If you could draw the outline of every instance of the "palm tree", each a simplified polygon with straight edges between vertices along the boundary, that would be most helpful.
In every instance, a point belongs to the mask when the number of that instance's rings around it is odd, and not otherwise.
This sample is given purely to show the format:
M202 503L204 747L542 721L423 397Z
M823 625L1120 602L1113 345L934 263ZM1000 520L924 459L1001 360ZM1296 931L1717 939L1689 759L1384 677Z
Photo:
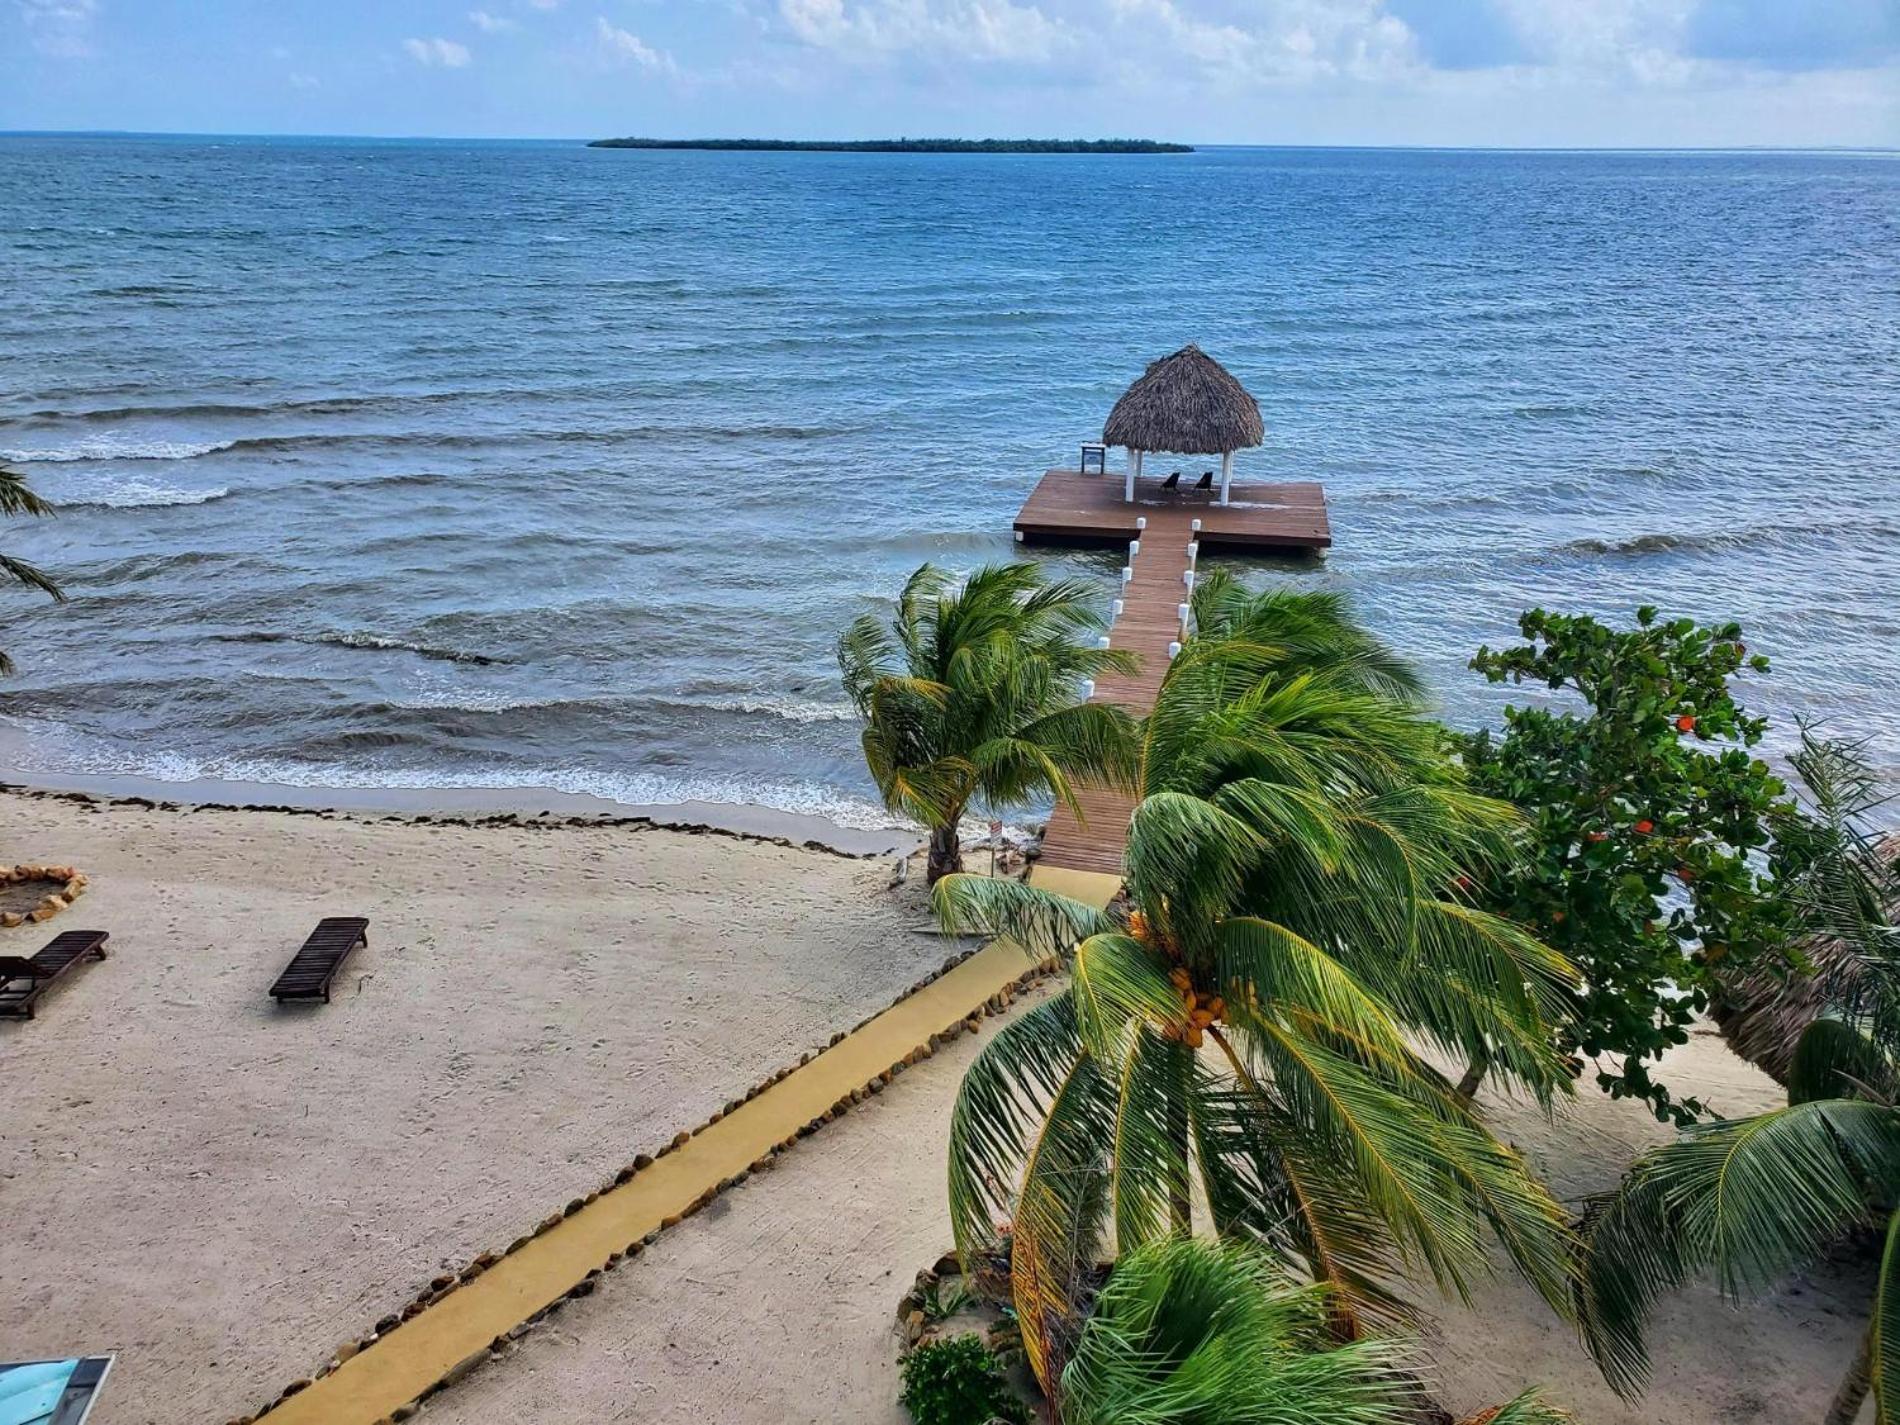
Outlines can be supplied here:
M1119 1261L1089 1315L1062 1379L1062 1425L1340 1425L1405 1425L1420 1418L1418 1389L1403 1374L1411 1356L1407 1346L1389 1339L1339 1343L1326 1330L1325 1289L1295 1283L1268 1254L1249 1244L1166 1238L1142 1246ZM1467 1425L1554 1425L1568 1418L1526 1394L1506 1406L1471 1418Z
M1094 646L1102 624L1087 586L1072 580L1048 581L1032 563L983 566L963 581L927 563L908 580L889 628L867 615L855 621L840 639L838 654L845 689L863 719L862 750L886 806L929 827L929 880L961 869L959 823L972 801L994 810L1046 796L1075 806L1075 780L1125 778L1131 755L1130 722L1118 708L1078 701L1080 683L1106 670L1131 666L1128 655Z
M44 517L54 514L54 506L34 493L25 483L25 476L0 467L0 516L25 515ZM58 602L66 597L56 582L32 564L0 552L0 576L45 593ZM0 675L12 674L14 665L4 651L0 651Z
M1014 1211L1010 1281L1030 1363L1049 1390L1074 1345L1074 1303L1108 1237L1122 1253L1191 1229L1196 1186L1219 1235L1263 1242L1326 1288L1333 1332L1343 1340L1405 1317L1394 1278L1414 1266L1461 1295L1486 1267L1486 1227L1557 1309L1569 1312L1573 1285L1563 1211L1412 1046L1418 1040L1457 1056L1488 1044L1501 1073L1544 1097L1569 1085L1550 1030L1572 970L1520 928L1474 909L1461 894L1473 871L1507 853L1514 813L1461 788L1399 665L1349 620L1337 599L1280 594L1232 599L1170 665L1138 743L1138 789L1125 855L1128 909L1101 910L1023 883L953 875L937 886L938 912L953 928L1010 935L1032 955L1068 954L1070 986L1005 1028L979 1055L961 1086L950 1138L950 1201L959 1246L966 1254L992 1247L999 1217Z
M1586 1264L1579 1297L1585 1338L1610 1384L1628 1396L1640 1390L1650 1371L1641 1329L1658 1297L1712 1268L1724 1293L1738 1299L1760 1294L1854 1228L1878 1226L1884 1243L1870 1325L1825 1418L1829 1425L1851 1425L1871 1390L1881 1422L1900 1417L1900 1074L1900 929L1893 922L1900 886L1893 846L1870 835L1863 822L1883 797L1854 745L1820 738L1803 726L1801 751L1791 759L1807 792L1807 812L1782 831L1776 855L1787 863L1780 885L1811 932L1832 939L1834 1004L1800 1033L1788 1066L1788 1106L1748 1118L1704 1123L1637 1160L1615 1191L1589 1204L1582 1227Z
M1297 1425L1322 1419L1335 1425L1401 1425L1415 1404L1401 1374L1408 1352L1395 1341L1336 1342L1327 1333L1323 1289L1297 1284L1265 1253L1247 1244L1219 1244L1200 1239L1162 1239L1142 1246L1120 1260L1093 1306L1061 1379L1062 1425L1214 1425Z

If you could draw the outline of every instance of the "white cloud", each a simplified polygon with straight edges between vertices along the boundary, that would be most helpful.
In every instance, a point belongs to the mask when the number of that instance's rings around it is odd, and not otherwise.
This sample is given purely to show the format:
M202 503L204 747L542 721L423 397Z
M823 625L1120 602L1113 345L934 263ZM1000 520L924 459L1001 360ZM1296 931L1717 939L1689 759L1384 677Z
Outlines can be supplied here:
M287 78L290 86L295 89L308 90L320 87L321 81L319 77L305 73L291 73Z
M1145 67L1175 59L1235 82L1281 82L1343 78L1367 80L1397 78L1423 68L1416 37L1402 21L1385 12L1384 0L1275 0L1236 11L1226 20L1200 17L1207 6L1168 0L1109 0L1119 33L1103 63L1118 63L1117 56L1132 56L1125 63Z
M1042 62L1070 45L1073 37L1067 25L1051 18L1035 5L1018 5L1009 0L815 0L780 0L779 15L794 36L809 46L863 58L910 52L989 60Z
M632 32L614 25L603 15L597 18L596 33L603 53L613 62L623 64L631 63L647 69L672 68L671 57L650 47Z
M92 30L99 8L97 0L15 0L32 46L41 53L62 58L85 58L93 53Z
M468 11L468 20L484 33L495 33L516 28L518 22L505 16L499 16L482 9Z
M420 64L426 67L459 68L467 66L473 57L467 46L446 38L434 37L430 38L408 38L403 41L404 50Z

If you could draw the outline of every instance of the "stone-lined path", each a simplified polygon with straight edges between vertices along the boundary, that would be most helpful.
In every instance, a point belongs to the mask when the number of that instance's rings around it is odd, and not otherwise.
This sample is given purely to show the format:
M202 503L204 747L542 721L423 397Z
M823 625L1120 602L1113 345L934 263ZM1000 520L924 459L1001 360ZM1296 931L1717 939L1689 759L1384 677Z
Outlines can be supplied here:
M271 1425L377 1425L445 1381L479 1365L493 1343L570 1292L632 1243L673 1222L820 1116L945 1031L977 1014L1034 968L1022 949L999 939L879 1015L692 1138L426 1307L266 1413ZM1104 905L1118 888L1119 878L1039 866L1031 873L1034 883Z

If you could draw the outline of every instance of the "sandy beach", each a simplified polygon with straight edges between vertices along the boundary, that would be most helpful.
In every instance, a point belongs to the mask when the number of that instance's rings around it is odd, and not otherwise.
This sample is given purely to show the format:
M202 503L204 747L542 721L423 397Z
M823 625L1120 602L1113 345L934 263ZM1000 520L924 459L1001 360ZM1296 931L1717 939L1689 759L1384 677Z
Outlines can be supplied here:
M618 826L430 824L258 811L182 811L6 794L10 849L85 869L94 888L50 926L0 932L0 951L31 950L56 928L108 928L115 955L56 989L36 1022L0 1026L0 1187L13 1243L0 1265L0 1339L13 1354L118 1351L118 1370L95 1418L104 1425L177 1425L245 1413L412 1296L434 1276L504 1244L565 1201L888 1002L954 948L926 932L915 882L892 892L887 863L712 834ZM427 1408L450 1421L900 1421L893 1310L912 1273L949 1245L941 1156L950 1107L975 1043L966 1037L671 1232ZM1656 1386L1640 1403L1618 1402L1560 1324L1513 1277L1502 1275L1468 1308L1433 1301L1425 1368L1450 1408L1472 1410L1538 1382L1592 1425L1713 1424L1815 1416L1846 1362L1868 1293L1862 1273L1819 1271L1738 1312L1701 1285L1666 1303L1655 1320ZM1491 1101L1498 1124L1566 1199L1607 1186L1637 1152L1667 1135L1643 1110L1585 1088L1549 1122L1528 1105ZM312 923L326 913L368 914L372 937L325 1008L276 1010L264 989ZM1776 1087L1703 1031L1664 1066L1669 1079L1733 1116L1776 1103Z
M89 894L50 924L0 932L0 953L30 953L59 929L110 930L112 959L83 967L50 994L36 1021L0 1025L0 1196L10 1227L0 1266L0 1339L9 1355L118 1351L118 1367L95 1419L105 1425L178 1425L246 1413L413 1296L435 1275L506 1244L540 1218L891 1000L954 948L927 932L913 891L888 892L889 864L717 835L618 827L427 825L269 812L161 810L5 794L6 858L69 861L93 878ZM276 1009L265 989L321 915L368 915L371 943L347 967L332 1005Z
M605 1277L601 1288L429 1405L429 1417L458 1425L564 1425L568 1422L868 1422L907 1425L900 1406L893 1310L917 1268L928 1265L951 1240L943 1195L942 1144L958 1081L979 1046L965 1039L782 1161L667 1235L637 1263ZM1818 1419L1861 1331L1872 1282L1859 1271L1805 1273L1768 1300L1737 1311L1702 1284L1663 1304L1653 1324L1655 1379L1645 1398L1623 1403L1605 1385L1568 1330L1515 1277L1502 1273L1465 1309L1423 1292L1416 1298L1438 1321L1420 1340L1421 1368L1446 1406L1461 1414L1499 1403L1534 1384L1589 1425L1721 1425ZM1607 1187L1634 1153L1666 1135L1643 1110L1589 1089L1548 1122L1531 1106L1491 1102L1501 1130L1529 1153L1565 1198ZM1708 1035L1697 1035L1667 1066L1730 1113L1770 1106L1775 1087Z

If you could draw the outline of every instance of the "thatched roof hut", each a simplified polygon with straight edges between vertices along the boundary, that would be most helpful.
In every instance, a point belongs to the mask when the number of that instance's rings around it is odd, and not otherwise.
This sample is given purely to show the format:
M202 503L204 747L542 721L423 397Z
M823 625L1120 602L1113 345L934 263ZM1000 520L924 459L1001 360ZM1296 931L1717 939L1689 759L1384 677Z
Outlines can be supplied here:
M1143 451L1222 456L1222 504L1227 502L1233 451L1262 444L1265 430L1256 399L1219 363L1191 343L1175 353L1151 363L1115 404L1104 427L1104 443L1127 447L1131 453L1128 499L1133 499L1133 478L1139 471Z

